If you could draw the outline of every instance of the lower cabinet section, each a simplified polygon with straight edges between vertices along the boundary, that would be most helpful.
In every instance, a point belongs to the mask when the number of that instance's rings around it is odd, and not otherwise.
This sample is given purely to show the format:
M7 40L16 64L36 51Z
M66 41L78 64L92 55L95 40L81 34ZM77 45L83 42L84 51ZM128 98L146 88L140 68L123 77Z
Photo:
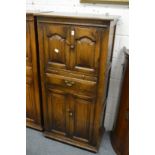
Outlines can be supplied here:
M61 90L53 89L48 89L47 98L47 107L45 107L46 111L45 112L46 116L45 127L46 132L46 136L53 136L60 137L64 137L63 139L69 138L73 141L77 142L82 144L83 142L87 144L91 143L92 138L92 134L94 109L94 99L92 98L76 94L75 95L67 93Z

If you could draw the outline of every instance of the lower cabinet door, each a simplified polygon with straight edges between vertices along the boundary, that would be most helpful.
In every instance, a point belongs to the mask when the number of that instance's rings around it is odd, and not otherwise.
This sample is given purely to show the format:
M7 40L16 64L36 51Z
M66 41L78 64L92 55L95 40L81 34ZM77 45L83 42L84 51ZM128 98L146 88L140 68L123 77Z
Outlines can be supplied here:
M91 138L93 125L94 109L94 101L90 100L89 99L88 101L86 96L79 96L67 93L64 92L66 91L53 89L48 89L47 92L46 116L44 116L48 119L45 119L45 130L54 134L59 135L66 136L74 140L87 143L91 143Z
M82 97L74 96L72 101L71 103L71 107L73 110L73 119L71 119L71 124L73 124L72 129L72 138L76 140L88 143L91 143L92 131L93 126L94 108L94 101L89 100L81 98Z
M47 116L46 116L48 119L47 123L45 120L46 131L47 129L50 133L51 132L58 134L63 135L65 136L67 133L67 125L66 110L68 105L67 94L64 92L60 90L49 90L48 88L47 97L47 106L46 108L47 112Z

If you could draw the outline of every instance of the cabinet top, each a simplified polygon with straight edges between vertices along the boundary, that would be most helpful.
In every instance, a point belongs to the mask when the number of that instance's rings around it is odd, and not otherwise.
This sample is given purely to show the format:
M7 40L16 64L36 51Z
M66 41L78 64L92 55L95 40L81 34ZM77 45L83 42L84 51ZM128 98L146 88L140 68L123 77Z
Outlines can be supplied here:
M27 13L28 14L33 14L34 16L38 16L53 17L66 18L70 17L68 18L81 19L88 19L101 20L116 21L118 20L119 16L108 15L104 14L90 14L76 13L68 12L70 13L64 12L54 12L50 11L48 12L44 12L37 10L39 11L32 11L32 12L28 10Z

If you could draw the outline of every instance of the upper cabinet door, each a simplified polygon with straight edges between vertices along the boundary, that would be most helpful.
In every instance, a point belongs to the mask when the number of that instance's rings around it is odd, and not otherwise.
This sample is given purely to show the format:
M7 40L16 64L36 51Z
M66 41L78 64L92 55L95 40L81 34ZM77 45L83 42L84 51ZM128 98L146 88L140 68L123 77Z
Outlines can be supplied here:
M98 65L100 50L100 30L96 28L88 27L75 27L71 29L71 44L73 44L71 49L73 49L71 53L71 65L73 70L84 73L88 74L92 74L97 73Z
M41 57L44 57L44 60L45 70L49 70L53 68L62 69L67 69L69 62L69 46L67 46L67 41L66 41L68 33L68 27L63 25L45 24L46 23L42 24L39 23L38 30L39 28L39 44L43 44L40 46Z

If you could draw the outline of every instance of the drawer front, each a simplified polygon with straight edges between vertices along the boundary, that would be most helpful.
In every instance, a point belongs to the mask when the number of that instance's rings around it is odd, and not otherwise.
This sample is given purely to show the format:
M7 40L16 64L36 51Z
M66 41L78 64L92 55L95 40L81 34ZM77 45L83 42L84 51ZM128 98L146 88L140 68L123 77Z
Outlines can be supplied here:
M63 76L61 76L59 75L46 73L46 78L47 84L58 85L65 88L76 91L80 91L94 93L96 92L96 82L92 81L88 81L74 78Z

